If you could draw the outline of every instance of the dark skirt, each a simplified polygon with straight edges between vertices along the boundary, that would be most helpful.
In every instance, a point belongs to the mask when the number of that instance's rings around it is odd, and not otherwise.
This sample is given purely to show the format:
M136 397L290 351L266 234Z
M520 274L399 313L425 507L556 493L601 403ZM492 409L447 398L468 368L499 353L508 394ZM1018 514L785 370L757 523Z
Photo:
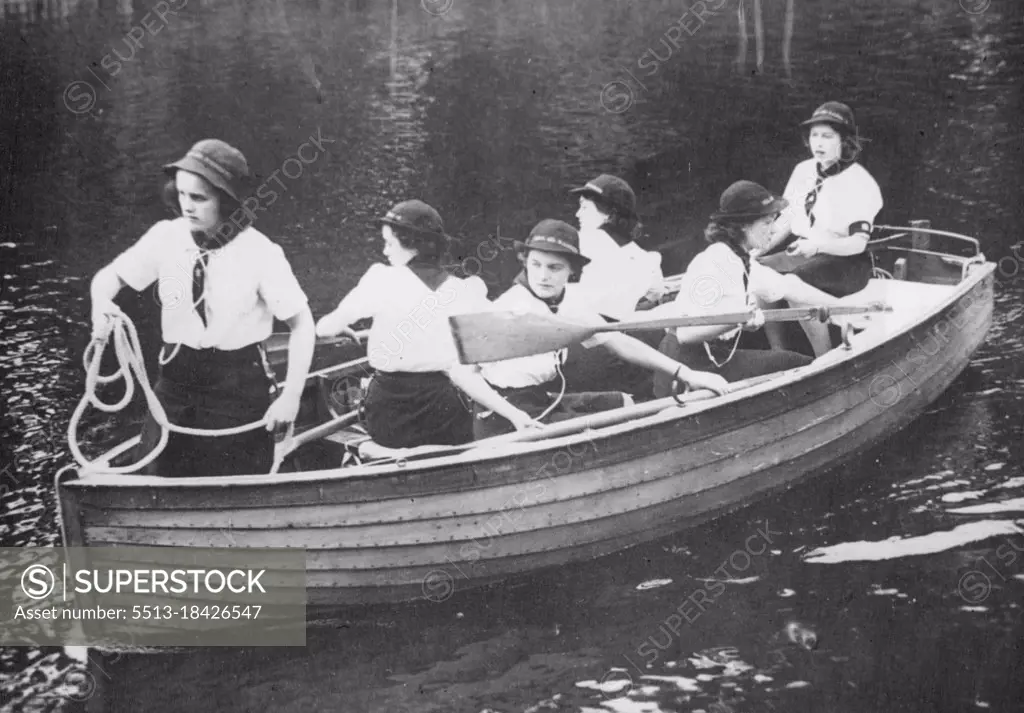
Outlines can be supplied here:
M255 344L232 352L213 349L195 350L182 345L172 360L162 366L154 390L171 424L192 428L219 429L234 427L262 419L272 401L272 383L264 368L259 349ZM166 448L143 470L146 474L164 476L212 476L268 473L273 461L274 437L261 425L253 430L233 436L196 436L170 432ZM138 452L140 456L150 452L159 442L160 428L150 414L143 426ZM174 347L166 344L162 353L170 355Z
M461 393L444 372L391 372L377 371L371 378L362 406L365 425L368 433L375 442L383 446L393 448L413 447L423 445L456 445L473 441L473 417L471 409L463 400Z
M781 274L792 274L801 278L804 282L838 298L858 292L866 287L872 275L872 265L870 256L865 252L856 255L846 256L819 254L809 257L791 256L784 252L785 248L796 240L795 235L790 237L770 253L758 259L760 263L773 269Z
M567 392L601 392L607 390L613 390L631 394L638 400L649 398L651 394L652 383L650 370L625 361L606 349L598 346L587 348L577 344L569 347L564 370L567 381ZM657 349L663 332L659 330L645 330L625 333L654 348Z
M623 392L615 391L564 393L555 408L543 419L543 423L554 423L590 413L595 413L622 407L625 403ZM510 403L535 418L544 413L555 400L561 388L560 378L537 386L515 389L495 389L498 393ZM514 428L510 422L501 416L476 405L476 416L474 420L474 435L477 440L512 432Z
M732 345L732 341L711 344L712 353L721 366L717 366L708 356L703 343L680 345L674 334L666 334L659 347L659 351L695 370L717 373L728 381L733 382L802 366L810 363L812 358L792 351L763 349L738 349L728 358ZM671 379L659 373L654 377L654 394L657 399L671 394Z

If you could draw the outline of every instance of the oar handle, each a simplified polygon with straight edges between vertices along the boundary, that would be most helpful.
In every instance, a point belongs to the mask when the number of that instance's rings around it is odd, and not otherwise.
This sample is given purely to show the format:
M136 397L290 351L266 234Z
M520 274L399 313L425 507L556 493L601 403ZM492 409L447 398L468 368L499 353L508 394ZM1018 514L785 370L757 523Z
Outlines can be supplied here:
M279 333L274 333L264 342L266 350L270 353L286 350L291 336L289 333ZM345 343L353 343L351 338L347 335L341 334L336 336L326 337L318 337L316 340L316 346L324 346ZM369 330L360 330L355 333L361 343L368 339Z

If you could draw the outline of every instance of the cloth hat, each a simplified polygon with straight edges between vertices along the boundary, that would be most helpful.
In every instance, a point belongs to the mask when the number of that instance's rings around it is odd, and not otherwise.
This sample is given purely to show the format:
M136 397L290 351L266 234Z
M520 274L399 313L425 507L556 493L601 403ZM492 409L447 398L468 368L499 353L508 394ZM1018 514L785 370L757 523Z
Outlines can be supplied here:
M567 255L581 268L590 262L589 258L583 256L580 250L578 231L570 225L560 220L546 219L538 223L531 231L526 241L514 241L515 248L521 253L525 253L531 250L536 250Z
M761 185L750 181L742 180L734 183L725 190L721 196L718 212L711 215L711 219L716 221L729 220L755 219L768 215L779 213L788 206L788 200L775 196Z
M452 239L444 231L443 221L438 211L422 201L415 199L401 202L392 207L385 216L379 219L380 223L407 230L422 236L445 242Z
M204 139L193 145L182 159L164 166L164 171L172 175L178 170L184 170L201 176L214 186L224 191L236 201L241 202L244 191L243 182L249 175L247 162L243 154L237 149L218 139Z
M858 134L853 112L849 106L839 102L831 101L823 104L816 109L810 119L801 123L801 126L810 126L815 124L826 123L831 125L841 132L845 132L854 135Z
M616 211L629 217L636 217L636 197L635 193L628 183L620 178L607 174L602 174L596 178L588 182L583 186L572 189L570 193L583 195L594 198Z

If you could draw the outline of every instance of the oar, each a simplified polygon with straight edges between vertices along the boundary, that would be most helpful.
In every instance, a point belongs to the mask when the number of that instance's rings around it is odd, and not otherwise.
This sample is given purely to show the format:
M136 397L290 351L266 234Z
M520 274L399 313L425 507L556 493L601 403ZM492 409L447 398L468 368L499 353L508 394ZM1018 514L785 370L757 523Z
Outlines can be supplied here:
M734 312L641 321L633 321L599 325L585 325L542 314L503 311L462 314L449 318L461 362L467 364L497 361L553 351L581 342L599 333L607 332L653 330L672 328L746 323L752 316L751 312ZM891 307L879 303L861 306L802 307L764 311L765 322L818 320L825 321L829 316L891 311Z
M308 443L324 438L350 425L359 419L359 411L353 411L341 415L315 427L309 429L292 438L289 444L287 441L276 446L284 451L276 460L282 461L289 455Z
M267 353L272 354L282 351L287 351L290 337L290 333L282 333L278 332L272 334L264 343ZM318 337L316 341L316 346L323 346L335 344L352 343L351 337L341 334L330 337ZM355 333L360 342L366 341L370 330L362 330Z
M632 406L596 413L586 414L547 425L541 429L526 429L455 446L428 445L404 449L394 449L393 456L381 460L371 461L368 465L385 465L394 461L406 461L426 457L439 457L453 455L472 449L484 449L513 444L557 438L587 430L594 430L649 416L674 407L681 407L718 397L716 393L709 390L696 390L677 397L671 396L636 404ZM731 383L727 395L771 381L784 378L797 369L754 377Z

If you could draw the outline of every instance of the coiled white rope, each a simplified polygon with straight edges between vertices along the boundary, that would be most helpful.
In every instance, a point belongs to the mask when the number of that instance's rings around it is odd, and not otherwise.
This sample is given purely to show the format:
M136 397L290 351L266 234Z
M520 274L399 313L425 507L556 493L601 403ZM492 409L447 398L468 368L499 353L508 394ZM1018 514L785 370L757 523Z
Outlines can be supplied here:
M98 462L87 460L80 450L77 433L79 422L89 404L103 412L114 413L124 409L134 396L136 379L141 388L150 412L161 430L160 438L154 449L136 463L125 466L101 465L103 472L119 474L133 473L151 463L166 447L170 432L206 437L232 436L266 426L266 418L244 425L222 429L207 429L178 426L170 422L164 408L150 385L136 328L126 315L116 315L109 319L108 328L89 343L83 355L83 362L86 373L85 392L73 413L68 428L69 448L77 463L83 468L95 468ZM125 383L125 393L118 403L107 404L97 396L97 385L113 383L122 378ZM112 375L99 374L103 353L112 339L119 368ZM294 424L290 424L284 442L275 449L275 457L270 473L277 473L285 454L289 451L283 445L292 441Z

